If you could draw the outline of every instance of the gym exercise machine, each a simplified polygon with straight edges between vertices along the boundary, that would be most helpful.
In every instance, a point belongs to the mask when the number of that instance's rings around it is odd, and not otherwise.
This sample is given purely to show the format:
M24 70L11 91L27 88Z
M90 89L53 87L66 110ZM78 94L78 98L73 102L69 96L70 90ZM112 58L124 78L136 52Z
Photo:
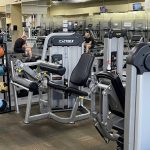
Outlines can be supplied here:
M73 69L79 60L80 57L83 52L83 44L84 40L82 36L78 34L72 33L53 33L44 38L44 44L43 49L40 54L40 56L42 52L42 60L61 65L65 67L66 68L66 72L64 76L62 76L54 74L51 75L51 80L58 83L64 84L67 86L68 86L70 75ZM54 90L53 89L51 96L53 100L53 107L58 109L59 108L63 109L65 107L71 108L73 106L74 100L72 99L69 100L64 96L60 93Z
M103 53L104 51L103 64L103 71L107 71L116 70L116 72L122 79L123 71L123 60L124 56L123 58L124 46L124 37L126 36L126 32L122 30L123 31L119 30L109 30L109 31L105 33L104 40L104 49ZM115 59L116 56L116 61L112 59ZM116 64L114 63L115 61L116 63ZM115 65L115 69L114 67Z
M141 43L135 47L131 52L127 58L127 72L126 93L122 83L119 76L111 73L107 72L98 73L96 76L99 82L96 86L101 89L103 89L103 97L100 101L100 106L98 111L93 112L94 122L95 120L95 126L98 131L106 142L112 141L116 141L118 146L118 150L146 150L150 148L149 136L150 132L149 128L150 120L147 116L149 112L150 101L149 100L149 88L150 82L149 78L150 66L150 45L145 43ZM107 85L106 83L107 80Z
M29 91L28 94L26 112L25 119L25 123L28 123L28 119L30 114L32 101L33 97L33 93L37 91L39 92L39 96L43 90L45 93L47 90L47 85L45 81L45 80L49 80L46 78L50 78L49 76L49 72L54 73L61 75L63 75L65 72L65 68L61 66L54 64L49 63L42 61L38 60L40 61L29 63L24 63L17 59L13 59L15 60L11 60L11 64L12 78L11 83L13 87L14 94L15 100L16 112L19 113L19 105L17 95L17 88L25 89L25 90ZM37 68L33 70L33 69L30 68L33 66L37 66ZM41 68L45 70L46 67L47 72L41 70ZM41 105L40 101L39 104ZM41 111L42 113L42 110Z
M52 56L58 54L58 55L62 55L62 65L66 68L66 72L65 77L67 79L69 78L72 71L75 66L79 60L81 55L84 51L84 39L80 34L72 33L53 33L49 35L45 38L45 40L42 55L42 60L46 60L48 55L49 59L49 62L52 62Z
M138 44L144 42L144 37L141 35L135 34L137 35L133 35L131 38L130 43L130 48L132 48Z
M149 112L150 101L149 100L149 89L150 81L149 77L150 71L150 45L149 45L145 43L142 43L138 45L138 46L134 48L132 52L129 56L127 60L127 65L128 63L127 70L127 78L125 106L125 113L124 134L124 149L127 150L145 150L149 149L150 145L149 139L150 131L149 129L150 119L147 115Z
M66 71L63 77L61 77L55 74L52 75L51 78L55 83L64 84L65 86L69 86L69 82L71 74L71 73L79 60L84 51L84 40L82 36L82 35L75 33L53 33L49 35L45 38L45 40L42 55L42 60L48 60L49 62L61 65L66 68ZM53 100L53 107L56 108L63 108L65 107L70 108L74 105L74 101L71 97L69 101L68 98L64 97L61 93L54 90L52 90L51 97Z
M15 65L12 60L11 62L12 74L12 79L11 84L13 85L15 100L16 106L16 110L19 112L18 102L16 94L16 87L24 88L25 89L29 91L26 110L25 121L23 122L28 123L37 120L47 118L51 118L59 122L64 123L73 123L80 120L86 119L90 117L90 111L85 107L81 103L85 96L89 94L79 89L81 88L78 87L85 86L90 75L91 69L94 59L93 55L87 54L82 54L82 55L78 63L71 74L69 87L63 86L64 85L59 85L51 81L50 75L41 71L42 70L46 71L51 74L52 73L59 74L61 77L65 72L65 68L59 65L54 64L45 62L43 61L38 61L34 63L23 63L19 60L15 60ZM72 95L74 95L75 101L69 118L60 117L53 112L53 99L51 99L51 89L54 89L53 88L57 90L62 91L62 93L67 94L69 98ZM39 92L39 96L40 114L32 115L31 117L31 109L33 92L36 90L40 91ZM40 69L38 72L30 68L31 64L38 65ZM22 78L18 76L18 71L16 71L21 69L24 73L24 76L26 76L26 78ZM45 92L44 91L48 92L48 95L47 100L42 99L42 92ZM47 85L44 81L45 77L47 81ZM78 113L76 112L80 110L81 110L80 114L76 114Z

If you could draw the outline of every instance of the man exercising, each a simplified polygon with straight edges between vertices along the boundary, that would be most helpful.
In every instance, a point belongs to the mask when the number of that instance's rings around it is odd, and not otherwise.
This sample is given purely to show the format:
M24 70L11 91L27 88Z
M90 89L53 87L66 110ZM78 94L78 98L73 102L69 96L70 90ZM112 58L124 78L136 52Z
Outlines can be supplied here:
M85 41L84 45L85 51L86 53L90 53L90 49L94 47L94 39L92 38L89 30L86 30L85 32L84 39L85 37Z
M32 56L32 51L31 47L27 46L26 42L27 38L27 36L26 35L22 35L20 39L19 37L15 42L14 47L14 52L19 53L24 53L31 58Z

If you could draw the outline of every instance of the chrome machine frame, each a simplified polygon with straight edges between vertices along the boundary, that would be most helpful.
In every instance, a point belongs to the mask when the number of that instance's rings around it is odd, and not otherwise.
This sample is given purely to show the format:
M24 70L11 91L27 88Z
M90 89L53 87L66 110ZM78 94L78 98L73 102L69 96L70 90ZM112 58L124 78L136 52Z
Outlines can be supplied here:
M150 117L148 116L150 113L150 98L149 100L150 94L150 90L149 92L150 86L150 45L144 43L140 43L141 48L137 48L135 53L135 50L132 51L133 53L129 59L127 61L127 83L126 88L125 119L124 140L124 150L148 150L150 147L150 136L149 138L150 132L149 126L150 124Z
M34 81L37 81L39 88L38 86L39 96L39 104L41 113L35 115L31 115L31 108L33 97L33 91L30 91L30 88L26 87L23 83L17 83L16 79L14 82L15 75L15 71L14 68L13 61L11 61L12 77L12 79L11 83L13 87L14 91L15 103L17 113L19 113L19 107L17 95L16 91L16 87L22 88L28 91L29 91L28 94L27 104L25 118L24 122L26 123L30 123L32 121L38 120L46 118L51 118L59 122L64 123L73 123L76 121L78 121L86 119L90 117L90 111L82 104L83 98L84 97L79 97L79 96L75 98L75 102L71 111L70 117L62 117L55 114L53 110L53 99L51 99L51 88L49 88L42 85L45 83L41 84L40 81L38 84L38 79L36 79L36 74L33 70L32 70L27 66L33 66L43 64L49 65L47 66L54 68L59 68L59 65L54 64L50 63L41 60L36 62L30 63L21 63L20 66L29 74L31 78L35 79ZM83 113L77 114L78 108L78 106L82 106L82 107L86 113L85 112ZM43 96L42 91L46 91L48 92L47 96L47 100L45 100L41 97ZM24 82L30 82L28 83L33 82L27 79L21 79L26 81ZM44 82L43 79L42 82ZM45 108L46 105L46 110ZM18 61L20 61L19 59ZM50 80L50 77L49 78Z
M75 33L52 33L45 38L45 39L42 56L42 60L43 60L47 59L47 55L49 58L49 62L52 62L52 56L56 54L57 55L62 55L62 60L61 65L66 68L66 72L63 77L62 79L57 80L57 75L52 74L51 79L53 81L60 84L64 84L68 85L69 84L70 76L74 68L75 67L84 51L84 39L82 35ZM66 98L55 90L51 90L51 97L53 100L53 107L56 108L61 108L65 107L65 104L69 108L73 107L74 101L75 100Z
M107 32L104 37L104 50L103 67L103 71L111 71L112 67L111 69L112 62L111 58L112 56L112 52L116 52L117 53L116 56L116 71L119 75L121 79L122 78L123 72L123 64L124 56L123 58L124 46L124 40L125 32L120 30L111 30Z
M82 35L74 33L53 33L49 35L45 38L45 39L42 56L42 60L45 60L48 55L50 63L52 61L51 56L55 54L62 54L63 60L63 67L67 68L66 69L65 78L69 80L70 75L72 71L76 65L84 51L84 40Z
M125 96L124 98L124 93L120 98L116 96L116 91L121 93L119 89L117 90L117 88L121 87L119 88L123 89L123 85L118 79L112 87L112 84L107 85L100 82L96 85L99 89L104 89L103 93L103 97L100 101L101 106L98 114L97 112L93 113L94 120L96 123L95 125L98 130L107 143L110 140L117 141L118 148L122 150L148 150L150 147L150 142L149 137L150 133L149 126L150 122L150 118L148 115L150 112L150 99L149 101L150 94L149 90L150 84L150 45L146 43L141 43L135 47L134 47L127 58L127 75ZM118 113L115 113L113 119L110 119L111 109L114 105ZM120 110L118 106L117 101L125 102L125 109ZM103 78L107 73L99 73L99 79ZM114 79L114 77L110 74L104 77L109 80L111 75ZM112 127L115 127L116 133L111 131ZM115 92L113 87L116 87ZM118 81L118 87L116 85Z

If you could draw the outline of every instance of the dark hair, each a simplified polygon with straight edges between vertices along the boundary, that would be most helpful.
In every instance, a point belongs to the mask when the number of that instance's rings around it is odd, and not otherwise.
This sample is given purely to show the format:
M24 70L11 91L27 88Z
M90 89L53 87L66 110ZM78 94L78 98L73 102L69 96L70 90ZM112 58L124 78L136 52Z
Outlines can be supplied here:
M85 30L85 33L90 33L90 31L89 30Z
M88 32L86 33L90 33L90 30L87 28L85 28L85 33Z
M88 33L90 34L90 38L92 36L90 30L85 30L84 34L87 33Z

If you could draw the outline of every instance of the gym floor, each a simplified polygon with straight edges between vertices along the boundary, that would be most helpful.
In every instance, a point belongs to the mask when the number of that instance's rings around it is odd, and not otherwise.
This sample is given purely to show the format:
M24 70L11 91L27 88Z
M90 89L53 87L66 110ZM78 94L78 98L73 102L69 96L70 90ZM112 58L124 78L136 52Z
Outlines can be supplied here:
M14 112L9 113L0 115L0 150L115 150L115 144L112 142L108 144L107 145L96 130L92 123L92 120L86 120L78 122L75 124L61 124L57 122L50 119L48 119L32 122L33 123L27 125L23 122L25 111L25 109L21 109L21 113L17 114Z

